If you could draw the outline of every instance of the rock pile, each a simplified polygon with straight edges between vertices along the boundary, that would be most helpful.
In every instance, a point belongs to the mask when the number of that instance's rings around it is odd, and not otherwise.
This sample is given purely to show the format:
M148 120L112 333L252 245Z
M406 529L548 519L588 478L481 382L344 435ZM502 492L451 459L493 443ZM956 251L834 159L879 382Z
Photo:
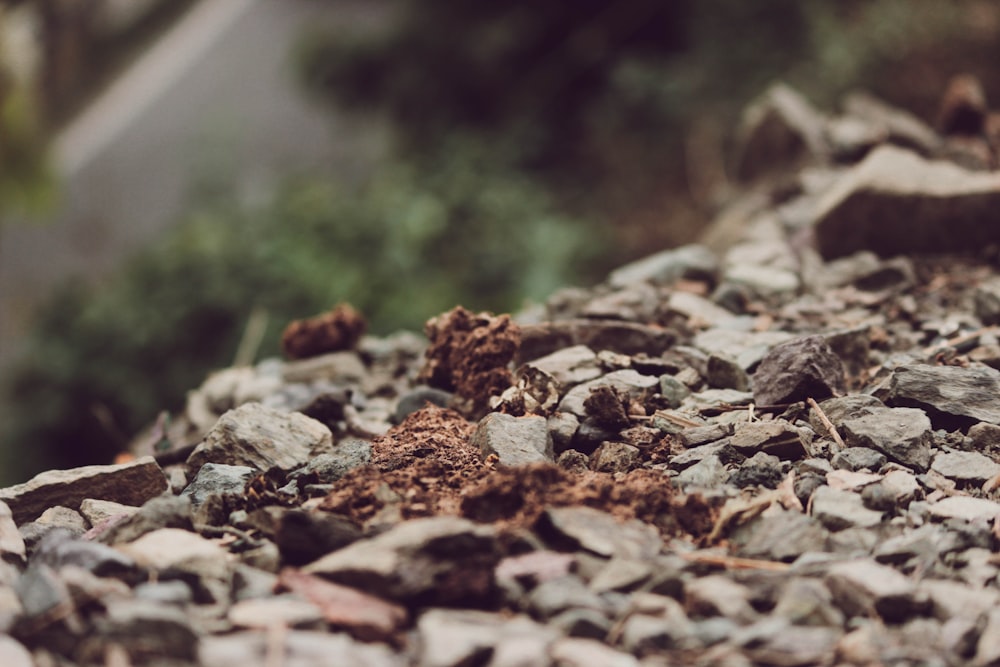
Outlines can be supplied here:
M82 665L351 665L363 667L761 665L994 665L1000 657L1000 332L1000 281L995 270L1000 229L1000 181L985 103L941 126L962 136L940 136L913 118L863 97L851 97L842 115L827 118L786 87L770 90L747 116L737 173L751 183L747 194L722 213L703 244L665 251L618 269L594 289L562 289L542 307L507 318L456 309L430 322L427 341L415 335L360 336L364 322L349 308L288 328L290 358L216 372L191 395L183 415L162 416L123 464L50 472L0 492L0 662L7 667Z

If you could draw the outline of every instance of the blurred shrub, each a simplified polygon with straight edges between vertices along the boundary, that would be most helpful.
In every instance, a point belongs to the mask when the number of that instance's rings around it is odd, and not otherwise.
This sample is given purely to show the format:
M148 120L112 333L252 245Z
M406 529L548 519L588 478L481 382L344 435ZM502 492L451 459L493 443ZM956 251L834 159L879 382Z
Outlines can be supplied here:
M508 310L518 307L524 297L542 297L561 284L584 279L584 272L606 268L591 262L603 240L599 228L580 235L577 222L555 212L546 194L529 180L498 169L488 156L468 146L456 146L447 161L389 168L359 192L343 192L327 182L308 180L290 184L267 207L243 211L221 202L207 203L158 245L136 257L120 275L93 290L69 287L44 309L28 355L8 386L11 418L4 426L6 445L18 452L8 481L41 469L107 461L161 409L179 409L186 391L199 385L207 370L231 364L242 331L253 308L267 311L270 323L261 355L277 354L280 331L290 319L314 314L347 299L368 316L374 332L386 333L401 327L419 329L427 318L460 303L476 309Z

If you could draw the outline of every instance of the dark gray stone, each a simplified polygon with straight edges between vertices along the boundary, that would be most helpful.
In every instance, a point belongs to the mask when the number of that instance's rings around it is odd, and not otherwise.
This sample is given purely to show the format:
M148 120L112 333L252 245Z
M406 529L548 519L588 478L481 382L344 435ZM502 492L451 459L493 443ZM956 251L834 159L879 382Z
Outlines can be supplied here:
M549 508L540 517L536 530L541 537L558 548L581 549L605 557L618 556L631 559L642 559L654 557L660 550L662 541L657 530L650 525L637 520L632 520L622 523L609 514L584 506ZM664 481L665 488L669 483L665 476Z
M787 422L782 420L738 424L729 442L732 447L745 456L750 456L757 452L763 452L784 460L795 460L803 458L806 452L801 433Z
M969 483L980 484L1000 474L1000 464L988 457L976 452L954 451L938 453L934 458L931 465L931 470L960 483Z
M867 249L884 256L918 253L937 253L975 250L1000 240L1000 234L990 222L1000 203L1000 176L992 173L977 173L943 161L928 161L913 153L890 146L882 146L874 150L821 198L816 207L814 226L817 250L828 259Z
M920 408L927 412L935 428L968 427L980 421L1000 425L1000 371L986 367L935 366L915 364L895 369L881 398L889 405Z
M328 427L316 420L296 412L285 412L254 403L247 403L223 414L186 461L189 475L196 473L205 462L249 467L264 471L274 467L291 470L306 464L312 456L329 450L332 445L332 435Z
M891 460L921 471L926 471L930 463L933 437L930 420L922 409L911 408L872 408L868 415L845 420L840 424L845 442L852 447L864 447L877 450L883 453Z
M819 402L819 406L833 425L838 428L844 420L871 414L873 409L887 407L878 398L865 394L853 394L845 396L832 398ZM827 436L827 430L814 410L810 410L809 417L810 425L817 434Z
M821 336L809 336L775 346L765 355L753 376L753 388L754 400L760 405L772 405L788 403L812 398L816 401L843 394L846 390L844 364Z
M321 454L312 458L306 465L290 474L289 479L308 479L320 484L331 484L340 479L352 469L370 463L372 455L372 447L369 441L356 438L346 438L337 442L329 453Z
M501 464L511 466L540 462L550 462L554 460L553 444L549 435L546 418L537 416L516 417L499 413L490 413L480 421L470 441L472 445L478 448L484 457L495 455Z
M736 545L739 555L746 557L766 560L790 562L805 553L824 550L828 532L817 519L797 511L786 511L776 514L760 517L733 531L730 535L731 542Z
M860 494L827 486L820 486L814 493L812 497L812 516L821 522L828 530L838 531L853 527L871 528L882 523L883 513L865 508Z
M784 478L780 460L775 456L763 452L759 452L746 460L729 478L729 483L740 488L751 486L762 486L768 488L776 488Z
M895 623L905 620L921 610L915 583L897 570L868 559L841 562L831 565L824 580L840 607L848 616L864 615L873 610L887 622Z
M80 539L73 533L63 528L56 528L48 533L39 540L32 557L32 563L44 564L56 570L68 566L79 567L98 576L122 577L134 569L136 565L133 560L112 547L96 542Z
M65 470L54 470L42 473L23 484L0 489L0 501L7 503L17 524L36 519L48 508L59 505L76 510L84 499L91 498L110 500L124 504L139 505L167 490L167 482L164 473L152 457L144 457L128 463L102 466L97 465Z
M706 372L706 380L711 387L733 389L739 391L748 391L750 387L750 379L746 372L735 360L723 355L713 354L708 357Z
M857 471L865 469L876 472L887 462L887 457L879 451L866 447L848 447L836 453L831 461L833 468L853 471Z
M393 599L432 604L472 604L492 599L496 595L493 570L500 558L493 528L460 518L443 516L406 521L373 538L358 541L322 557L303 568L305 572L319 575L343 584L362 588L376 595ZM447 578L448 586L440 585Z
M627 472L641 466L640 450L634 446L619 442L605 442L595 450L591 457L591 467L594 471L608 473Z
M212 495L242 495L247 482L254 476L255 470L249 467L210 463L205 463L198 471L194 479L184 490L180 496L190 499L192 509L196 509Z
M693 465L685 469L673 479L673 483L682 487L717 488L729 480L729 472L716 454L709 454Z

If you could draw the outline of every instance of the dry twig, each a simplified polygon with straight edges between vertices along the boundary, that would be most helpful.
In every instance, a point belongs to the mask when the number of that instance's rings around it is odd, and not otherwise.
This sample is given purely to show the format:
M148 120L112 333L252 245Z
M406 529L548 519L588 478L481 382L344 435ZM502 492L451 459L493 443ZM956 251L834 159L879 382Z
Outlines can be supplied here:
M829 434L841 449L847 448L842 438L836 428L815 400L810 397L806 401L814 411L821 422L827 430Z

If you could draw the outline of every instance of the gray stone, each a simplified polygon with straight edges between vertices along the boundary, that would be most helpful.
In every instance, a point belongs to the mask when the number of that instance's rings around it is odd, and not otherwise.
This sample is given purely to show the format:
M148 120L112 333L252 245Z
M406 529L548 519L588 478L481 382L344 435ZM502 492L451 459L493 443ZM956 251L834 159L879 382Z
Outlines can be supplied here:
M879 128L888 142L914 150L923 155L934 154L942 141L936 132L918 117L906 111L890 106L877 98L865 92L856 91L848 94L843 103L845 112Z
M315 476L316 482L322 484L330 484L340 479L352 469L370 463L372 456L372 446L369 441L356 438L346 438L337 442L329 453L321 454L310 459L306 465L289 475L290 479L296 479L302 476Z
M184 605L193 602L193 593L190 587L181 580L172 580L168 581L144 582L139 584L132 590L136 598L162 604Z
M734 430L733 426L729 424L711 424L705 426L685 428L679 433L681 443L685 448L690 449L709 443L713 443L721 440L732 434Z
M742 367L733 359L723 355L711 354L708 359L705 378L709 385L716 388L727 388L739 391L750 391L750 381L749 377Z
M684 488L688 487L709 488L717 488L728 481L729 474L725 466L717 455L709 454L681 472L673 479L673 483Z
M29 619L43 618L51 615L55 612L73 608L70 594L65 582L61 579L51 567L43 564L29 566L17 581L14 587L22 604L24 616Z
M187 460L187 468L192 474L207 462L238 466L246 466L264 471L274 467L291 470L307 463L312 456L329 450L332 445L332 435L329 429L320 422L300 413L290 413L268 408L256 403L247 403L222 415Z
M41 473L28 482L0 490L0 500L8 505L15 521L19 524L35 519L52 506L60 505L76 510L85 498L97 498L126 504L139 505L167 490L167 481L163 472L152 457L145 457L127 463L112 465L97 465L65 470L54 470Z
M814 227L817 249L827 259L846 255L859 250L869 249L883 256L917 253L941 253L976 249L1000 240L1000 236L989 222L1000 203L1000 175L968 171L952 163L925 160L914 153L890 146L879 146L858 165L846 173L835 186L825 193L816 206Z
M1000 278L995 277L985 281L977 286L974 293L974 303L976 316L981 320L984 325L990 326L1000 324Z
M839 428L842 422L848 419L865 416L872 413L875 408L886 408L885 404L873 396L865 394L853 394L845 396L832 398L819 402L819 406L833 425ZM817 434L826 435L827 430L814 410L810 410L809 418L810 424Z
M699 333L695 336L692 344L707 355L716 354L729 356L734 359L747 372L760 363L771 348L794 339L794 334L779 331L745 332L731 329L719 328L714 328Z
M137 661L155 658L174 658L180 660L194 660L198 645L198 635L193 625L192 618L182 609L139 599L119 602L107 608L107 615L98 621L99 641L120 644L127 652L129 656Z
M31 653L21 644L13 638L4 634L0 636L0 663L7 667L35 667L36 663L32 657ZM634 663L638 667L638 662Z
M752 264L734 264L726 267L723 276L724 280L735 285L745 286L758 295L766 297L794 292L798 290L801 284L798 276L795 272L782 268Z
M84 518L80 513L75 510L57 505L46 510L36 519L36 523L46 526L65 529L76 535L81 535L87 531L88 527Z
M921 471L927 470L931 457L931 445L933 438L930 420L922 409L910 408L872 408L868 415L844 420L840 426L846 444L853 447L865 447L877 450L883 453L891 460Z
M804 457L806 452L801 435L798 430L783 420L739 424L736 428L734 434L728 441L731 446L745 456L750 456L757 452L763 452L777 457L783 460L796 460Z
M499 614L466 610L433 609L422 614L417 624L417 636L419 640L419 651L416 663L417 667L454 667L458 665L488 664L500 667L533 666L540 664L538 660L547 654L549 646L556 638L556 633L524 616L505 617Z
M700 245L688 245L674 249L662 251L618 268L610 274L607 281L612 287L621 288L639 282L649 282L660 285L668 285L679 279L714 281L718 270L718 260L708 248Z
M775 615L783 617L796 626L826 626L839 627L843 625L844 616L833 604L833 598L828 588L818 579L796 577L789 580L783 588L773 611Z
M820 486L814 493L812 497L812 516L821 522L828 530L837 531L852 527L870 528L879 525L882 521L883 513L866 508L859 494L826 486Z
M657 356L671 348L676 343L676 333L664 327L614 320L570 319L521 326L522 343L515 358L516 364L547 355L569 346L584 345L593 350L607 350L630 355L642 353Z
M742 527L736 529L730 535L730 541L737 546L738 553L744 557L775 561L791 561L808 552L824 549L828 535L827 531L817 519L797 511L786 511L759 517Z
M974 619L1000 606L1000 594L992 588L979 589L970 587L958 581L938 579L924 579L919 584L920 592L926 594L929 600L931 613L937 618L943 620L956 617L962 617Z
M220 464L214 463L206 463L199 468L195 477L180 495L190 500L192 509L196 509L212 495L242 495L247 482L253 477L255 471L252 467Z
M584 406L585 401L590 397L592 389L599 386L609 386L634 399L641 401L655 391L659 386L659 378L652 376L643 375L630 368L609 373L599 378L576 386L565 395L559 405L559 410L571 412L581 419L587 418L587 412Z
M944 453L938 453L934 458L931 465L931 470L951 479L961 482L982 483L1000 473L1000 465L991 458L975 452L955 451Z
M574 437L580 426L580 419L575 415L568 412L557 412L547 418L547 426L549 434L553 444L553 449L555 453L561 453L570 448Z
M729 483L740 488L751 486L761 486L774 489L785 479L780 460L775 456L762 452L758 452L741 464L739 468L730 475Z
M526 596L524 600L536 617L547 619L568 609L574 608L579 609L583 608L601 611L604 606L600 596L592 590L577 576L573 574L547 580L539 584Z
M877 472L887 461L887 457L877 450L866 447L848 447L836 453L831 461L833 468L852 471L868 470Z
M161 528L192 529L190 499L183 497L165 495L150 500L131 516L125 517L95 537L105 544L113 544L132 541L145 534Z
M56 570L69 566L78 567L99 576L122 576L135 568L135 561L109 546L95 542L79 539L77 535L65 528L58 528L49 532L40 539L34 551L32 562L44 564Z
M992 609L986 615L986 620L977 644L973 664L979 666L995 665L1000 663L1000 609Z
M812 398L818 400L842 394L846 391L844 364L819 335L796 339L776 346L765 355L753 376L753 391L755 401L762 405L772 405L788 403Z
M652 565L648 562L623 558L611 558L590 581L589 585L595 592L620 591L630 590L638 587L653 575Z
M930 505L928 509L931 516L940 519L961 519L967 521L974 521L979 520L992 521L1000 516L1000 503L981 498L976 498L965 496L951 496L942 499Z
M691 393L689 388L682 382L672 375L662 375L660 378L660 394L667 400L669 408L676 408L680 406L684 398Z
M536 528L538 534L558 547L566 547L570 549L581 549L605 557L617 556L629 559L648 559L659 553L662 543L659 533L653 526L638 520L620 522L611 515L595 509L583 506L548 508L543 514ZM665 476L664 482L665 488L670 484Z
M933 524L926 524L915 529L887 539L879 543L874 550L873 555L877 561L884 564L901 565L915 559L922 564L929 564L934 562L947 540L947 532L942 526Z
M362 535L360 530L346 518L326 512L272 506L255 510L247 521L276 544L284 563L295 565L303 565L357 541Z
M167 572L188 574L203 578L226 582L231 578L231 558L225 549L221 547L217 543L185 530L166 528L148 533L129 543L116 546L119 551L133 559L141 566L159 573Z
M4 502L0 500L0 560L16 563L23 563L26 556L25 544L14 521L11 510Z
M866 559L840 562L830 567L824 580L842 610L849 616L864 615L873 610L886 621L893 623L902 621L920 611L917 589L913 581L893 568Z
M139 507L131 505L127 505L115 502L88 498L83 500L80 505L80 514L88 521L91 526L95 526L111 518L130 516L139 511Z
M757 664L790 666L806 666L820 664L829 659L842 635L840 628L822 627L790 627L773 618L758 624L752 629L756 630L748 638L746 654ZM742 638L738 633L737 641Z
M297 596L283 596L242 600L232 604L227 613L227 620L237 628L252 628L265 629L279 625L291 628L325 630L322 610L316 605Z
M623 648L631 653L641 655L660 652L685 647L685 640L690 643L692 633L687 626L676 624L673 619L643 614L633 614L628 617L621 626L621 643Z
M597 448L591 456L591 467L594 471L608 473L627 472L641 466L640 450L634 446L619 442L605 442Z
M365 643L352 640L347 634L338 633L289 630L282 634L282 667L313 667L330 663L331 656L335 656L338 663L355 667L405 667L411 664L405 657L398 655L386 645ZM273 641L269 633L257 631L245 631L222 635L204 637L197 643L197 654L198 664L204 667L231 667L235 665L265 665L274 654Z
M936 428L948 428L952 426L969 426L978 421L1000 425L1000 371L986 367L935 366L915 364L896 368L881 399L889 405L920 408L927 412Z
M639 661L632 655L615 650L597 639L578 638L579 636L570 634L570 636L556 640L550 647L549 656L553 662L552 667L592 667L597 664L603 667L640 667Z
M538 416L516 417L500 413L490 413L480 421L470 440L471 444L479 449L483 457L496 456L501 464L508 466L516 466L539 462L550 462L554 460L552 440L549 435L546 418Z
M358 541L322 557L303 568L304 572L320 575L339 583L359 587L376 595L388 598L442 604L456 603L471 604L478 600L490 599L495 593L493 569L500 559L493 528L455 517L442 516L406 521L372 538ZM447 586L440 585L442 577L451 583Z
M708 326L712 327L719 326L739 329L743 319L726 309L705 298L689 292L676 291L671 294L667 303L668 310L687 318L689 326L702 327Z
M684 592L685 606L691 615L697 617L722 616L741 623L748 623L758 618L758 614L749 603L751 592L749 588L723 575L712 574L688 581L685 585Z

